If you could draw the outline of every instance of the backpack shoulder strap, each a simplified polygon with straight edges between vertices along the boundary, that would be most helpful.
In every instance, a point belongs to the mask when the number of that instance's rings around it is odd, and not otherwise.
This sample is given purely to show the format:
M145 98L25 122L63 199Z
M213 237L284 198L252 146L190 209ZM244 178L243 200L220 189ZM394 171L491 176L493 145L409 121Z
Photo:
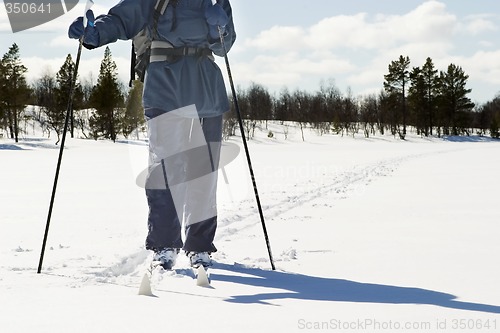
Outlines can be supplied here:
M156 37L158 36L158 22L161 15L163 15L168 5L169 1L170 0L157 0L154 10L153 17L153 36Z
M164 14L168 5L169 0L157 0L154 8L153 17L152 37L155 38L159 35L158 32L158 23L160 16ZM130 79L129 83L129 87L132 87L132 82L135 78L136 74L136 63L137 65L136 46L138 45L134 45L134 40L132 43L131 58ZM145 34L144 30L138 34Z
M157 2L155 6L155 11L158 11L160 15L163 15L168 5L169 1L170 0L157 0Z

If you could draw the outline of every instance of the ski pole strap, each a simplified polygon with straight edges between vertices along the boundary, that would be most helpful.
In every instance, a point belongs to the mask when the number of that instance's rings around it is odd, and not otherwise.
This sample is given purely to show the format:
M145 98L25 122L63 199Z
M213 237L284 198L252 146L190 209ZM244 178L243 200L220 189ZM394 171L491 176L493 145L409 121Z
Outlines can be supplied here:
M179 57L188 56L193 56L200 57L205 56L210 57L213 61L213 55L212 51L208 48L186 47L180 47L176 48L172 46L169 42L161 41L152 41L151 48L150 62L173 61L177 60Z
M135 70L137 58L136 57L134 44L132 42L131 55L131 59L130 74L129 87L131 87L133 86L133 82L135 79Z

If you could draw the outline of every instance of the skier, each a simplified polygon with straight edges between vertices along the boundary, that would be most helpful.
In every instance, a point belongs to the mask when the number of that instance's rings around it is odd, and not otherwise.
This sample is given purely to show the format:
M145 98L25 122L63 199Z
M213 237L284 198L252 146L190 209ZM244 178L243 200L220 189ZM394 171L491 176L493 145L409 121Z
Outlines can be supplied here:
M95 20L91 9L86 14L88 22L84 29L82 16L78 18L70 25L68 34L70 38L79 39L83 37L83 45L90 50L120 40L131 40L142 31L148 31L152 40L150 62L147 66L144 80L143 103L148 124L149 148L149 173L146 182L146 195L149 208L146 248L155 252L153 261L167 269L171 270L181 249L189 256L193 268L211 266L211 253L217 251L213 243L217 225L216 198L217 172L222 136L222 114L229 110L228 98L221 71L215 63L212 54L224 57L224 49L220 41L221 35L228 51L236 39L229 0L219 0L214 4L209 0L123 0L109 10L108 14L99 16ZM182 229L183 222L186 230L183 238Z

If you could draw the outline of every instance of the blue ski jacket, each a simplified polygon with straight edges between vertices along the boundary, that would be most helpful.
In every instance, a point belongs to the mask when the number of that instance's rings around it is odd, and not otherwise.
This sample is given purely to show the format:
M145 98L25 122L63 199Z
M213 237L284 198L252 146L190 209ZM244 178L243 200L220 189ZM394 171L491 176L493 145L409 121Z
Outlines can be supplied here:
M147 69L144 82L143 103L145 109L154 108L160 109L166 112L174 110L190 105L195 104L200 118L217 116L229 110L229 103L226 89L220 68L209 56L184 56L174 61L151 62ZM212 4L211 0L171 0L165 12L158 20L158 36L154 39L169 42L174 47L184 47L209 48L215 55L224 56L224 51L219 39L211 39L209 32L209 27L205 18L205 9ZM119 40L130 40L147 25L152 30L154 6L158 0L123 0L110 9L107 15L98 16L94 22L99 34L99 47ZM224 39L226 48L228 52L234 42L236 37L229 0L217 0L229 17L229 23L225 26Z

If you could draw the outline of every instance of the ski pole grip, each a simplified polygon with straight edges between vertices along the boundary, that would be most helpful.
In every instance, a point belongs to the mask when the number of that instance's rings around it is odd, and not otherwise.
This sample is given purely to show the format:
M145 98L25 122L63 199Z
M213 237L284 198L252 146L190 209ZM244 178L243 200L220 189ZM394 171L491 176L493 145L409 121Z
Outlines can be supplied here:
M91 25L89 26L94 26L94 22L88 22L87 17L87 13L91 8L94 4L93 0L87 0L83 17L83 27L86 28L88 23Z

